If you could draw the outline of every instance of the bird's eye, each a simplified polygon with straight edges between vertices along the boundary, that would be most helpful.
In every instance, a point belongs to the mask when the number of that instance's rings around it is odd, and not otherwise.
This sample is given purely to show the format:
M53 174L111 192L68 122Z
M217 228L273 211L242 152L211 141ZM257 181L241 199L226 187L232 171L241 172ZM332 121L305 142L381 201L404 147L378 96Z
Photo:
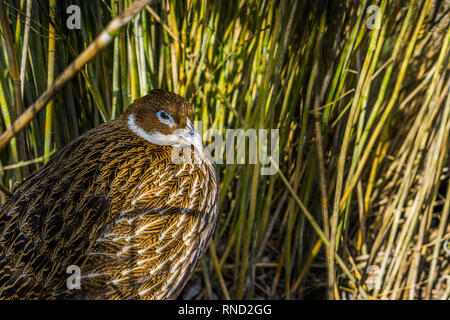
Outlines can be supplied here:
M173 123L173 119L172 118L166 111L161 110L155 113L161 122L166 123L172 124Z
M169 120L169 116L165 111L161 111L160 114L161 118L167 120Z

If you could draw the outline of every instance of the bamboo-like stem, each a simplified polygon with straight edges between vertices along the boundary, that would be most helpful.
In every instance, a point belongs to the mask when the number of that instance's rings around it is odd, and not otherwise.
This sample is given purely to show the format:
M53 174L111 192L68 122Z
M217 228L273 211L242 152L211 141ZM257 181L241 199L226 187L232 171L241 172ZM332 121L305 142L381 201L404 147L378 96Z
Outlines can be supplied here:
M4 91L1 81L0 82L0 104L2 116L6 126L8 127L11 126L12 121L11 120L10 112L8 107ZM17 143L16 138L12 138L10 146L11 150L11 155L12 161L17 162L19 161L19 157L17 147ZM17 171L18 174L21 171Z
M117 36L114 40L114 48L113 65L112 96L111 115L111 119L115 119L117 115L118 105L120 92L119 83L120 79L119 60L119 39ZM111 0L112 14L112 18L116 17L118 10L118 5L116 1Z
M219 282L221 286L224 296L226 300L230 300L231 299L225 282L223 278L220 265L218 260L214 243L211 243L209 248L212 256L213 258L214 266L216 270L216 274L218 275Z
M130 91L128 85L128 74L127 51L127 39L126 30L122 29L120 32L119 40L119 46L120 68L121 94L122 96L122 110L125 110L128 106L130 102L129 99ZM124 0L119 0L119 12L122 13L124 9Z
M27 0L26 7L26 14L25 25L23 43L22 47L21 64L20 70L21 88L22 97L23 99L24 86L25 82L26 70L27 62L27 58L29 39L30 30L31 16L32 4L32 0Z
M55 66L55 30L53 26L53 22L54 16L56 9L56 0L50 0L49 5L49 20L50 18L49 27L48 54L47 81L47 89L51 88L54 82ZM53 110L54 100L50 100L46 108L45 122L44 141L44 164L49 160L48 154L49 155L51 151L52 142L53 118Z
M1 24L5 40L10 66L11 76L13 80L14 88L15 105L16 109L12 109L16 111L13 116L17 121L19 116L23 111L23 103L21 89L21 80L16 57L13 44L11 32L7 18L6 12L3 0L0 0L0 24ZM25 136L23 132L18 135L18 139L20 158L23 160L27 160L26 143ZM25 174L27 174L29 170L25 170Z

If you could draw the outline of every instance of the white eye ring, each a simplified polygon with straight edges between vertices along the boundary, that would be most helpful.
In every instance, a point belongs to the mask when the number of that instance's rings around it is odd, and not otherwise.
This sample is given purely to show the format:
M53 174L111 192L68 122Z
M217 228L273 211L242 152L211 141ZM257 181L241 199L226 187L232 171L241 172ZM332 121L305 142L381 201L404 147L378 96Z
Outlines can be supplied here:
M165 111L163 110L161 110L155 113L158 118L160 121L161 122L170 126L173 125L174 122L172 117Z

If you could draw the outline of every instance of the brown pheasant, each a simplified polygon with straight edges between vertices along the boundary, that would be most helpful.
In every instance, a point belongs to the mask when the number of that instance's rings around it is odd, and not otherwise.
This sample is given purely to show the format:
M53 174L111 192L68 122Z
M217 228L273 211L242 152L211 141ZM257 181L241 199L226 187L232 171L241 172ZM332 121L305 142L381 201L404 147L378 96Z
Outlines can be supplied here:
M161 90L155 90L138 99L117 119L101 125L85 133L62 149L44 166L16 188L6 203L0 210L0 299L173 299L180 293L206 249L216 224L218 195L218 186L214 164L205 150L200 136L193 128L193 112L189 102L176 94ZM80 287L68 289L67 282L75 265L80 271ZM181 150L191 150L191 158L176 158Z

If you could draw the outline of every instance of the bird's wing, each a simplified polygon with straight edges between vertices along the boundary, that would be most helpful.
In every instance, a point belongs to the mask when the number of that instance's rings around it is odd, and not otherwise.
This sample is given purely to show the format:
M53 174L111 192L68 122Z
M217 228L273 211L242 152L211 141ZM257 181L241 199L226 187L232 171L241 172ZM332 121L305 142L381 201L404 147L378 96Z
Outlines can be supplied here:
M65 284L65 279L69 276L65 269L72 264L81 264L92 243L90 239L95 238L109 218L111 201L101 191L101 187L97 188L100 192L94 193L95 177L99 175L103 165L105 150L112 150L113 144L96 143L93 139L105 127L100 127L80 137L65 147L44 166L15 189L12 196L0 210L0 298L45 298L60 290Z

